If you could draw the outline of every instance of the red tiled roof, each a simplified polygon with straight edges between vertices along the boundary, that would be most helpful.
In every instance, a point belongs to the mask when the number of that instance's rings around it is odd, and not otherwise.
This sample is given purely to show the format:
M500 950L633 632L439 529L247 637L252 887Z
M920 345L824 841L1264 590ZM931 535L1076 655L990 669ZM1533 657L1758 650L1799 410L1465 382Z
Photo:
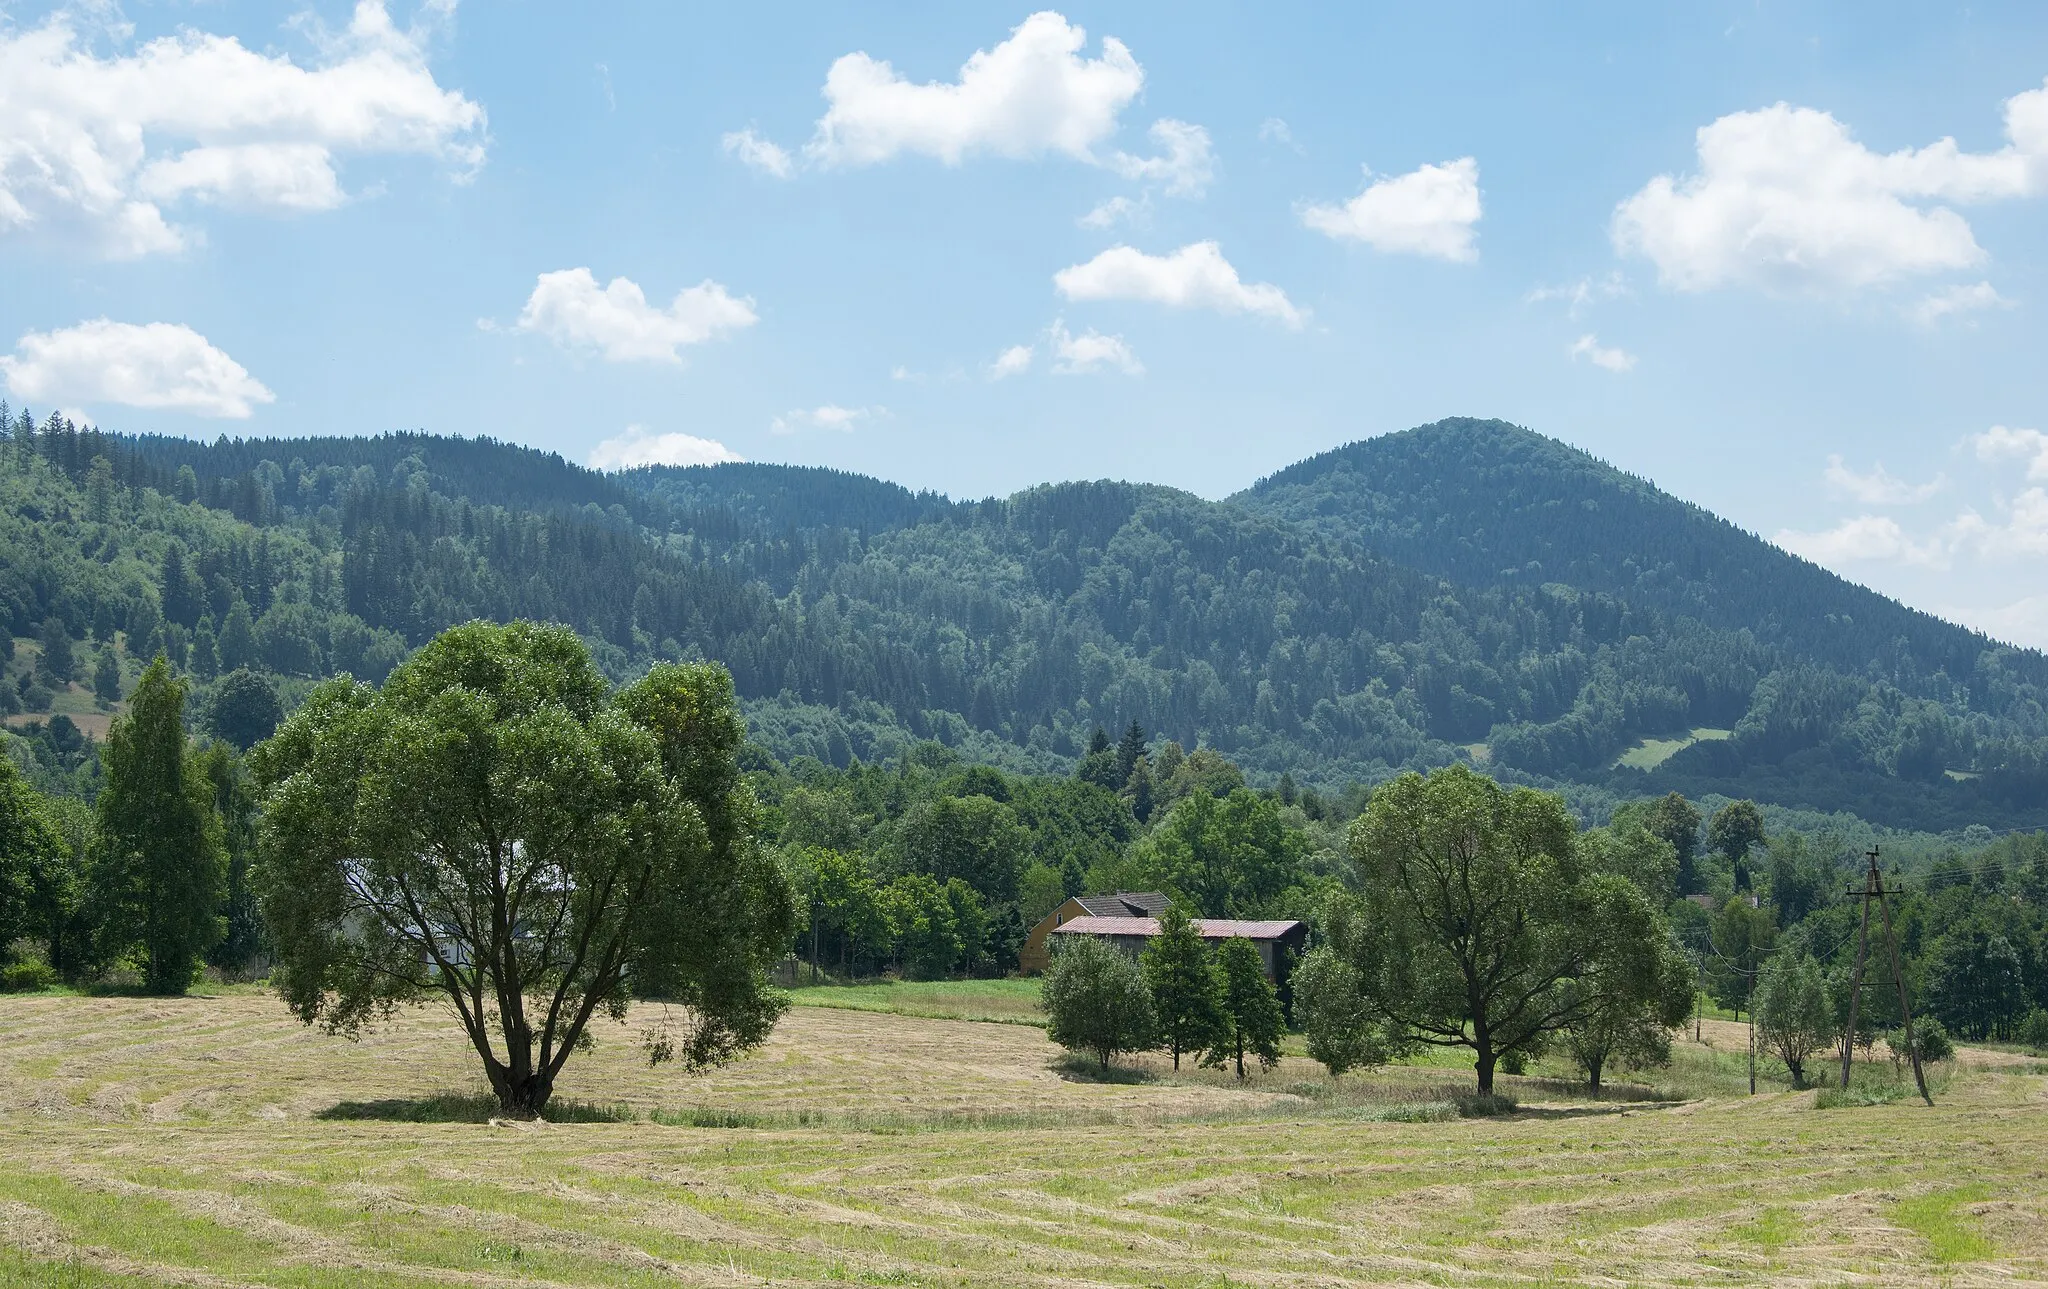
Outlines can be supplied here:
M1224 939L1239 937L1254 940L1278 940L1303 924L1296 920L1194 919L1194 925L1203 939ZM1051 929L1051 934L1082 934L1102 936L1157 936L1160 922L1154 918L1132 917L1081 916Z

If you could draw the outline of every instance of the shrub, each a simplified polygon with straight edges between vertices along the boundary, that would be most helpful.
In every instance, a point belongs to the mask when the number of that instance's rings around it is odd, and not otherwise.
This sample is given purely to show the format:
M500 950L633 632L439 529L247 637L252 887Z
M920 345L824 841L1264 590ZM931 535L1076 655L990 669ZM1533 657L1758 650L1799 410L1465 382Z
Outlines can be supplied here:
M1955 1053L1953 1043L1939 1019L1929 1016L1923 1016L1913 1020L1912 1029L1917 1038L1920 1058L1923 1063L1951 1059ZM1905 1028L1900 1027L1888 1032L1886 1039L1895 1066L1902 1064L1908 1057L1908 1043Z
M2048 1010L2036 1008L2024 1019L2019 1028L2018 1037L2020 1042L2037 1053L2048 1053Z
M52 967L42 961L24 961L0 968L0 992L16 993L37 992L51 988L58 983L58 975Z

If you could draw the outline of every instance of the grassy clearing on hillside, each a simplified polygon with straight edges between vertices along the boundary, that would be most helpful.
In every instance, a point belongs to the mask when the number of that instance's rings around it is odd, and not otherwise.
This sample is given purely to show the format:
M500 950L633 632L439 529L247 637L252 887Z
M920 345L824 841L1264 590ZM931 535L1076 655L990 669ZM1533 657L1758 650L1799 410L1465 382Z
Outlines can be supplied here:
M1460 1118L1431 1107L1470 1085L1469 1070L1407 1066L1331 1081L1297 1057L1243 1089L1211 1072L1173 1077L1148 1057L1134 1082L1066 1078L1038 1029L800 1006L757 1055L698 1080L647 1068L634 1042L639 1015L570 1065L562 1097L601 1110L590 1123L449 1122L478 1092L454 1025L417 1012L354 1045L302 1029L262 992L233 989L211 999L0 997L0 1283L38 1285L480 1286L819 1283L951 1285L1220 1285L1826 1282L2006 1285L2048 1279L2048 1079L1964 1064L1936 1110L1906 1102L1817 1113L1811 1094L1723 1095L1740 1026L1679 1046L1681 1066L1667 1075L1713 1094L1672 1104L1620 1087L1600 1102L1539 1078L1502 1080L1522 1108L1501 1118ZM338 1106L396 1100L418 1113L330 1118Z
M1663 739L1645 738L1621 754L1614 763L1616 768L1625 767L1647 771L1655 769L1672 756L1697 742L1726 740L1732 736L1732 730L1700 727L1692 729L1684 736Z

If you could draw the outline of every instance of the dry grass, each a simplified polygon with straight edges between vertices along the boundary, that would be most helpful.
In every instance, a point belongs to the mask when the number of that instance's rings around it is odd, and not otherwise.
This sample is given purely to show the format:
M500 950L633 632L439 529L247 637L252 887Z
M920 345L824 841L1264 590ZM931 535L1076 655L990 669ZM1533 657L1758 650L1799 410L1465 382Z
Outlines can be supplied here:
M0 1283L59 1286L143 1285L482 1286L808 1283L1053 1285L1606 1284L2022 1284L2048 1281L2048 1079L1963 1064L1936 1110L1905 1103L1817 1113L1808 1094L1586 1104L1561 1085L1518 1083L1523 1112L1501 1119L1369 1123L1371 1107L1427 1102L1456 1080L1445 1067L1391 1070L1329 1086L1297 1059L1245 1089L1210 1074L1116 1082L1062 1078L1038 1029L839 1010L793 1010L764 1051L700 1081L644 1068L628 1028L574 1063L562 1096L619 1110L632 1121L519 1125L318 1119L336 1104L475 1090L453 1026L422 1012L355 1046L299 1028L269 996L247 989L204 1000L0 997ZM669 1126L654 1116L749 1122L813 1126L730 1129Z

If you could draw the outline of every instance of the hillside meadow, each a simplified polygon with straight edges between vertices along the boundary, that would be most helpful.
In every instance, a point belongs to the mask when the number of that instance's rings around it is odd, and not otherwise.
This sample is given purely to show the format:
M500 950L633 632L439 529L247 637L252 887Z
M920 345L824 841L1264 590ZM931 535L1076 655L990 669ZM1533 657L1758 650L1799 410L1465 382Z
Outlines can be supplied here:
M568 1067L561 1123L505 1124L480 1107L458 1030L433 1011L413 1011L353 1045L300 1027L268 993L248 987L176 1000L46 995L0 997L0 1282L42 1286L471 1286L822 1283L946 1285L1713 1284L1735 1282L2008 1285L2048 1281L2048 1068L2013 1055L1966 1048L1932 1111L1911 1102L1819 1111L1810 1092L1739 1096L1741 1027L1708 1021L1710 1048L1683 1042L1662 1094L1623 1086L1596 1103L1560 1081L1505 1080L1523 1108L1502 1118L1458 1118L1452 1102L1471 1079L1450 1060L1329 1082L1299 1056L1242 1088L1211 1072L1172 1078L1155 1057L1100 1083L1069 1074L1037 1027L901 1014L949 1004L881 989L794 1007L762 1050L699 1079L648 1069L634 1041L644 1008Z

